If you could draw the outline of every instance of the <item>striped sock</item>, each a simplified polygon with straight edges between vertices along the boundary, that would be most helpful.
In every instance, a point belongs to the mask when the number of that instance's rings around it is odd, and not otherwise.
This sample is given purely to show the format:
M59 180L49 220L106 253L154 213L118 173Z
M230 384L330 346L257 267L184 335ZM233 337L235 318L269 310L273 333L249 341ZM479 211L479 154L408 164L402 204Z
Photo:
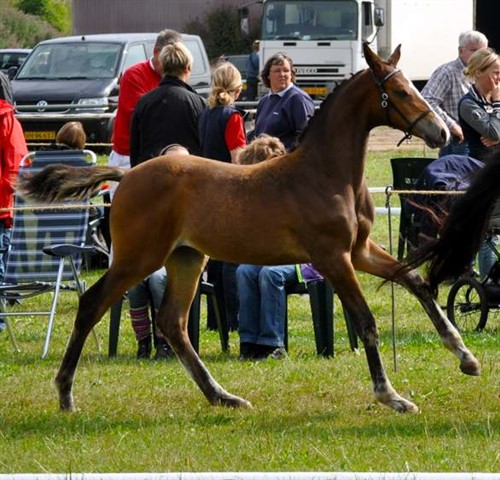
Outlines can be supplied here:
M147 306L143 307L137 308L130 308L131 323L135 334L136 340L140 341L152 335L151 321L149 317L149 310Z

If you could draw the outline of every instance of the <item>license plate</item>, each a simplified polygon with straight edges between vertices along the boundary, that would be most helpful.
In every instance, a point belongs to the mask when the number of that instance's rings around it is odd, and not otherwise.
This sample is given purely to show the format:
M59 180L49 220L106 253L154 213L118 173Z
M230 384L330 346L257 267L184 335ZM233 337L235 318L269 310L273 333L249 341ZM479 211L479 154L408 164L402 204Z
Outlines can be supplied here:
M304 92L305 91L310 95L326 95L328 94L328 90L327 87L303 87Z
M29 141L38 140L55 140L56 135L56 131L26 131L25 133L24 131L25 140Z

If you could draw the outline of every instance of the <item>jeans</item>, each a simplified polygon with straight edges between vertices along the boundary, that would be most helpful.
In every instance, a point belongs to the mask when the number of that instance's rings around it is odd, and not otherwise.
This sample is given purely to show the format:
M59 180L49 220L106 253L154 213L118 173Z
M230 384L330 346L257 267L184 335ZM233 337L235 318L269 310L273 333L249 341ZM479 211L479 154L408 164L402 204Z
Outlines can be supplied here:
M477 256L480 278L483 279L488 275L493 265L497 261L497 257L493 249L485 239L481 243ZM491 239L491 241L495 247L498 243L498 238L495 234Z
M0 255L0 281L3 281L5 274L6 264L7 254L8 256L7 250L10 244L10 241L12 229L10 228L5 228L5 224L4 220L0 220L0 249L2 252ZM0 315L0 331L5 330L5 323L2 317Z
M131 308L138 308L150 305L151 302L155 313L159 310L164 293L167 281L167 273L165 267L162 268L154 272L141 282L128 290L128 297Z
M135 334L138 341L150 336L153 331L156 345L157 340L155 330L152 326L154 322L154 318L160 307L163 297L167 281L167 273L165 268L163 267L150 275L138 284L128 290L128 295L132 325ZM150 304L154 311L153 321L150 319L149 308Z
M240 343L250 343L275 347L283 347L285 334L286 297L285 286L297 283L298 281L295 265L270 266L244 265L238 267L236 273L238 293L240 302L239 317Z

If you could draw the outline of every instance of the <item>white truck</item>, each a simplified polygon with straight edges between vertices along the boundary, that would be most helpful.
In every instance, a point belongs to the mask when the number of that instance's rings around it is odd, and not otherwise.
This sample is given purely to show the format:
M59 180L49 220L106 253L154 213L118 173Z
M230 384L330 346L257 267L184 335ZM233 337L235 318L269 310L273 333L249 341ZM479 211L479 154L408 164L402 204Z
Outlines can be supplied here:
M284 50L292 59L297 72L296 83L315 98L324 97L340 82L366 66L362 51L362 43L367 40L374 50L386 58L398 44L402 44L402 59L400 65L410 79L418 83L425 82L437 66L456 57L459 33L473 28L474 0L263 0L262 21L262 35L260 43L260 62L261 70L269 56Z

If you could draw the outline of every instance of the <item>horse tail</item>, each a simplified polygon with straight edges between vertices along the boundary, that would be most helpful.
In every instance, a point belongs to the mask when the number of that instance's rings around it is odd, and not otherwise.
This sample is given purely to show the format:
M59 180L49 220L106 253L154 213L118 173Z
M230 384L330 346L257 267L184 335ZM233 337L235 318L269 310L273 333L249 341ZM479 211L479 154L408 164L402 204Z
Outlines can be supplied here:
M453 202L448 216L440 229L438 238L430 241L410 254L406 262L405 271L419 266L430 261L428 268L428 280L433 293L437 294L439 284L446 280L455 280L469 269L473 261L487 230L489 219L494 208L496 199L500 196L500 156L497 156L476 173L469 187L464 194L459 197Z
M46 166L43 170L32 175L24 175L19 177L18 182L18 188L23 197L36 202L44 202L49 203L64 200L83 200L91 197L99 193L101 185L105 182L110 181L115 181L119 182L125 174L126 170L118 167L100 166L86 168L57 164Z

